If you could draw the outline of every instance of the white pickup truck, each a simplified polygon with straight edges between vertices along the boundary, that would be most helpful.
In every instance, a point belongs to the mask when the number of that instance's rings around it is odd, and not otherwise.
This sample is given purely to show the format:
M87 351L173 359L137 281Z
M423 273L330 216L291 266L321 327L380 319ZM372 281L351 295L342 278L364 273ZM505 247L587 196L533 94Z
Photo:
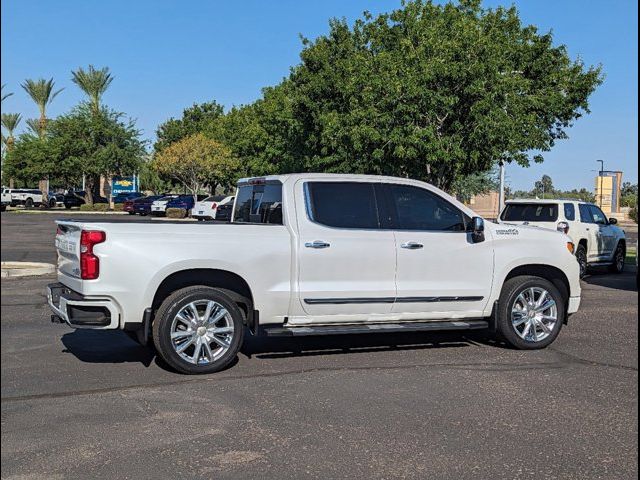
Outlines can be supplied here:
M247 330L253 334L298 336L380 332L487 329L518 349L542 349L554 341L569 316L578 310L582 294L571 239L563 233L525 226L503 226L487 223L455 199L428 184L407 179L357 175L299 174L240 180L231 222L227 224L57 221L58 283L48 286L48 301L53 311L52 320L75 328L124 329L144 345L151 339L161 357L176 370L186 373L210 373L226 367L235 358Z

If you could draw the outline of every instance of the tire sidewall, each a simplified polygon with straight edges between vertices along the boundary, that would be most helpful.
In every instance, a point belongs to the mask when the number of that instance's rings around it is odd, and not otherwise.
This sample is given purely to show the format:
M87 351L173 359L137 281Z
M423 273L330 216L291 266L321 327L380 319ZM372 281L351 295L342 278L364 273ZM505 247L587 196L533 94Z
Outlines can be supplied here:
M546 279L535 277L517 277L507 282L500 298L499 307L498 329L503 338L512 346L518 349L525 350L532 350L545 348L554 342L561 330L565 320L566 312L566 306L565 301L557 287L552 283ZM558 311L558 319L553 331L546 339L538 342L529 342L521 338L517 333L511 322L511 315L512 307L518 295L523 291L532 287L537 287L546 289L556 302Z
M236 303L219 290L204 286L179 290L167 298L158 311L153 326L153 338L157 351L168 364L181 373L196 374L212 373L223 369L234 360L242 344L244 333L243 315ZM210 365L194 365L182 359L172 346L170 336L171 324L176 314L188 303L200 300L212 300L222 305L231 315L234 326L234 333L231 345L224 355Z
M619 274L624 272L625 260L626 253L625 248L623 244L619 243L616 247L613 258L613 264L611 268L612 271ZM620 252L623 259L621 268L618 268L618 256Z

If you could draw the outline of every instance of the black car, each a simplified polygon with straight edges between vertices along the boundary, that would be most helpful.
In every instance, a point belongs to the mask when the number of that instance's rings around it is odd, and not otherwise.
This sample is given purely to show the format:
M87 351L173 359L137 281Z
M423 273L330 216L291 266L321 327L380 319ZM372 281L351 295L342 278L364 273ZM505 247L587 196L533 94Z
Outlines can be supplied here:
M86 203L84 199L85 195L85 191L71 191L64 195L64 200L63 200L65 208L69 209L73 207L79 207ZM94 196L93 199L94 203L108 203L108 199L104 197L98 196Z
M113 196L114 205L115 204L119 204L123 203L128 200L134 200L138 198L144 197L144 194L140 192L120 192Z
M216 212L216 216L215 221L230 221L232 216L234 201L218 206Z
M151 205L154 201L164 197L166 194L161 195L155 195L139 198L134 200L133 205L133 210L134 214L139 214L142 216L150 215L151 211Z

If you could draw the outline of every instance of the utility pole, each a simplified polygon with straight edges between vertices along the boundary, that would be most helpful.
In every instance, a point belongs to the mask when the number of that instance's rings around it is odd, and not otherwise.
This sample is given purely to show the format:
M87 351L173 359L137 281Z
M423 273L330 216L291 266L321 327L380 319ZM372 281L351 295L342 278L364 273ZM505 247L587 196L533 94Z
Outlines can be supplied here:
M601 164L600 175L600 204L599 206L602 210L603 206L603 184L604 164L604 160L596 160Z
M503 211L505 204L505 166L504 161L501 160L499 163L500 171L500 176L499 199L499 213Z

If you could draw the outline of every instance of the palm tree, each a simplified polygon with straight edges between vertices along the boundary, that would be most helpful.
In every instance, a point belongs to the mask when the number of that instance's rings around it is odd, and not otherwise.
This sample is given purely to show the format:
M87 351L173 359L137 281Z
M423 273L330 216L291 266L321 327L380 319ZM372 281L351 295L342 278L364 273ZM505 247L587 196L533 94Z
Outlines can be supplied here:
M41 138L43 138L46 132L42 130L42 125L39 119L27 119L25 122L30 132L37 136Z
M63 89L60 89L54 92L54 87L55 83L52 78L48 80L42 79L35 80L27 79L21 86L28 94L37 105L40 113L40 117L39 119L40 125L38 130L39 130L41 138L46 130L47 117L46 119L46 108L51 102Z
M14 95L13 94L11 91L10 93L4 94L1 95L1 101L3 101L10 96ZM3 90L6 85L4 84L2 84L1 89Z
M2 113L0 121L1 125L5 128L7 132L7 136L3 138L5 144L8 151L12 150L15 140L14 133L21 119L21 115L17 113Z
M88 69L84 70L81 66L78 70L72 72L72 80L89 98L94 113L99 113L100 109L100 103L102 96L108 88L114 78L109 72L109 68L105 67L101 69L94 68L93 65L89 65Z

